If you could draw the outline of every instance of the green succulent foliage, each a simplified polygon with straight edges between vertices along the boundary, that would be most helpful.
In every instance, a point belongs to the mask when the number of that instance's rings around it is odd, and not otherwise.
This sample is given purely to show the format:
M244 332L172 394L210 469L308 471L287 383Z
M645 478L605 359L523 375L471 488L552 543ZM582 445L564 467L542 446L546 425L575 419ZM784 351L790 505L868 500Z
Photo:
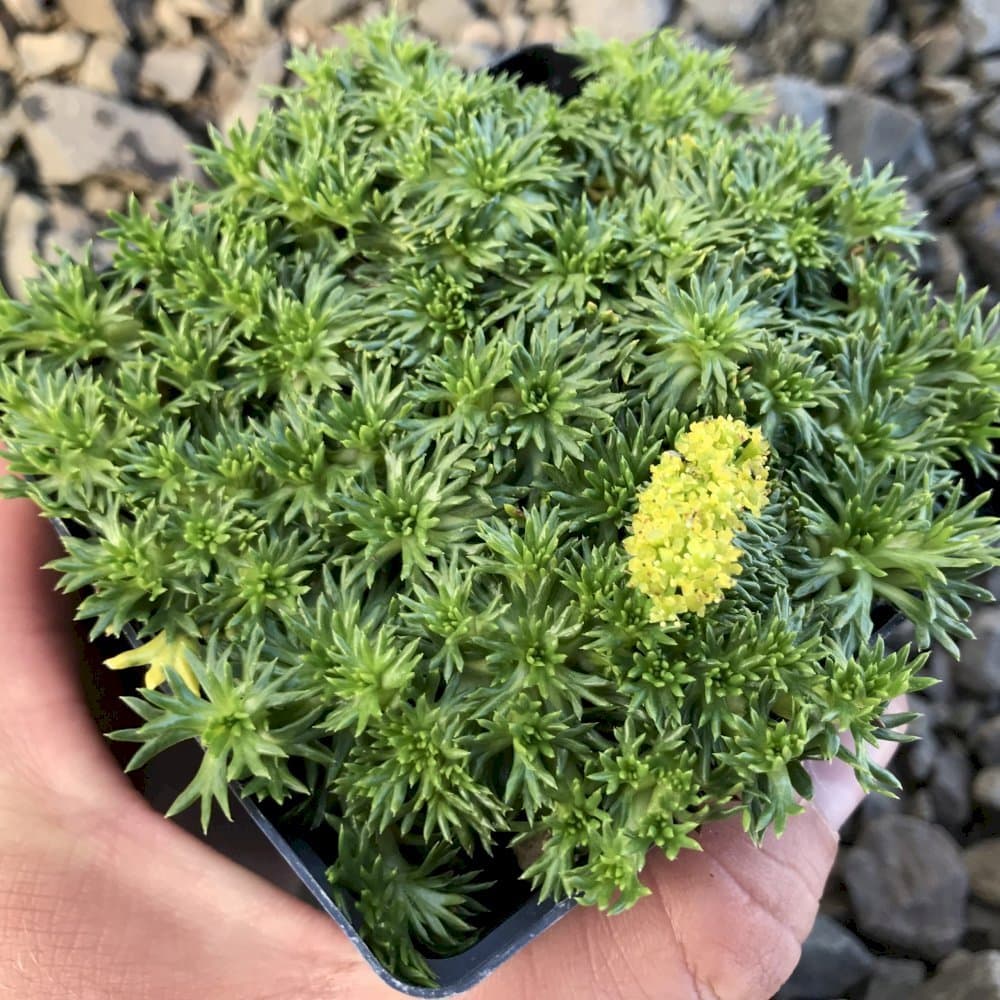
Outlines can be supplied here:
M517 847L527 888L620 912L641 899L646 855L694 848L703 823L737 812L754 839L783 828L811 794L807 761L841 758L868 788L892 793L894 780L869 754L913 717L889 711L894 697L923 687L922 657L872 641L875 624L898 612L913 623L916 648L937 640L955 652L983 571L996 565L1000 527L971 483L994 477L1000 422L1000 318L963 287L947 302L916 282L911 253L923 238L891 173L850 172L816 128L752 126L761 100L733 82L725 53L696 51L667 31L630 45L576 39L582 91L570 101L489 73L464 74L394 19L353 32L346 49L294 56L299 82L253 125L214 135L199 156L211 185L180 184L152 215L134 203L111 221L117 253L107 270L65 260L30 285L26 301L0 300L0 428L12 474L2 488L86 529L54 564L96 634L134 629L187 651L160 685L128 699L141 724L114 735L139 743L133 766L184 739L198 742L205 762L173 807L226 808L230 782L327 840L330 887L380 959L410 982L433 983L432 958L465 950L485 928L490 858ZM653 623L650 598L632 586L623 543L651 468L693 421L731 415L761 429L770 445L770 502L736 536L742 572L706 614Z

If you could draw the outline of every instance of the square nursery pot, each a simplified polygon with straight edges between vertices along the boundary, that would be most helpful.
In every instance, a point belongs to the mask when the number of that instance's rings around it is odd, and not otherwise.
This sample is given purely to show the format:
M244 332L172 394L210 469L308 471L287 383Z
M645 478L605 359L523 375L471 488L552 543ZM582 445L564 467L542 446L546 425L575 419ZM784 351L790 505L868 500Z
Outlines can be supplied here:
M575 907L573 899L541 902L521 878L513 853L501 849L483 872L497 881L487 900L494 925L486 928L478 942L468 950L452 957L427 960L441 985L432 989L403 982L382 966L358 933L356 915L337 906L330 894L324 872L333 861L336 849L335 839L329 832L291 828L272 808L264 808L241 795L238 783L232 787L243 808L321 907L337 923L382 980L403 994L419 997L452 997L470 989ZM523 85L542 85L566 100L579 93L581 84L575 73L580 61L544 44L521 50L489 68L492 73L509 73ZM891 645L902 636L902 616L883 617L877 632ZM54 527L61 537L87 535L86 528L76 523L53 518ZM977 492L993 486L966 473L966 484ZM140 644L134 630L125 628L125 640L133 647ZM998 505L995 499L989 512L994 514Z

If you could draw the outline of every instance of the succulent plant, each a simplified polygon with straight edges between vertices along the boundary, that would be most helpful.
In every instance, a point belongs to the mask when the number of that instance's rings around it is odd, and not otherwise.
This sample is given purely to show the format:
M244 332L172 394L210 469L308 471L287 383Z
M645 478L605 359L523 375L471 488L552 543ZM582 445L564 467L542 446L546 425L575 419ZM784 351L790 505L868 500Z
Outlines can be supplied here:
M462 951L483 927L489 853L536 845L523 876L539 893L622 911L648 892L640 876L650 848L674 858L710 819L739 812L751 837L782 829L811 793L807 761L841 758L867 788L891 792L895 780L866 753L912 717L886 713L894 697L929 684L919 672L932 639L954 650L984 571L996 565L1000 529L971 484L994 473L1000 402L1000 349L978 294L938 300L914 278L914 252L923 238L894 176L848 170L817 129L756 124L761 99L733 82L725 53L700 52L666 31L631 45L577 39L581 91L569 101L502 75L462 72L392 19L356 31L345 50L294 56L299 82L252 126L217 135L199 155L208 183L179 185L151 215L135 204L111 222L118 250L108 269L65 260L31 285L26 301L0 301L0 427L13 473L4 489L84 528L55 564L96 634L135 627L144 644L109 663L148 668L131 705L141 723L114 736L139 743L133 766L181 740L197 740L205 760L173 807L226 808L229 782L336 840L329 876L336 898L353 901L365 937L389 968L416 983L433 981L427 957ZM896 612L912 622L915 648L889 649L874 632Z

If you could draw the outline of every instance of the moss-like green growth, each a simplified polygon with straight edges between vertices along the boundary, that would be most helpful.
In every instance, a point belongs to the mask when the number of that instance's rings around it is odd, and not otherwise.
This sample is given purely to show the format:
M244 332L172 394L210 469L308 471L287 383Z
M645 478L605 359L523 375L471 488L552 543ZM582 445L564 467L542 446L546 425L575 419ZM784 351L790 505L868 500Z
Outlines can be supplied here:
M200 742L205 762L176 805L224 803L229 780L340 838L331 884L356 901L366 938L393 970L419 983L432 980L425 958L466 948L482 925L483 881L469 857L540 843L525 877L542 892L621 911L647 892L639 876L650 847L675 857L702 823L737 810L754 838L781 828L811 792L805 760L841 757L868 789L893 787L866 752L907 718L885 714L891 698L920 686L921 656L872 644L873 622L898 610L913 622L918 648L963 637L976 575L997 564L998 528L955 470L992 475L1000 398L1000 350L976 296L938 302L915 281L911 253L921 239L889 174L852 176L816 129L751 127L758 100L733 83L724 55L693 50L667 32L634 45L575 43L586 83L566 104L544 90L450 68L444 55L385 20L362 31L344 51L294 58L302 86L282 92L279 107L200 154L211 186L179 186L154 218L134 207L113 222L119 250L109 271L65 262L32 286L28 302L0 302L0 429L15 473L6 490L89 529L56 564L97 633L134 623L148 647L112 664L150 667L133 705L144 723L118 736L140 742L136 763L185 738ZM721 560L706 583L706 538Z

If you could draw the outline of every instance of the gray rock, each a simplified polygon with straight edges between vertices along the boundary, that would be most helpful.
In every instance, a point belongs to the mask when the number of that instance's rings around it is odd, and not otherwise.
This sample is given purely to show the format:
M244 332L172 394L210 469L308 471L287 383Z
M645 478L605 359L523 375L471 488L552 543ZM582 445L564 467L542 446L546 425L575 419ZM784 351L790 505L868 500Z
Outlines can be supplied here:
M973 160L963 160L948 168L938 172L923 186L922 193L929 203L935 203L960 190L968 188L974 193L976 189L975 181L979 173L979 165ZM954 661L947 652L936 648L932 653L929 663L932 667L933 676L942 677L942 683L928 690L924 695L937 701L938 688L946 686L950 688L951 675L954 669ZM948 691L948 697L953 697L953 691Z
M189 18L195 18L205 22L210 27L220 23L233 14L235 4L235 0L172 0L172 4L179 13Z
M857 42L871 34L884 15L886 8L886 0L838 0L834 3L827 0L821 0L815 4L817 32L824 36L850 42Z
M4 225L2 254L5 285L11 294L19 298L24 298L24 285L27 280L37 277L40 272L39 266L35 260L41 231L49 210L44 200L20 191L15 195L6 214Z
M453 43L458 41L463 25L474 15L466 0L421 0L416 9L416 20L419 27L432 37L446 43Z
M964 34L956 23L948 21L922 31L913 41L921 71L926 76L942 76L953 72L962 62L966 51Z
M3 5L7 12L21 28L31 30L45 29L51 26L55 17L54 5L46 0L5 0Z
M949 958L939 969L934 977L928 980L911 995L912 1000L1000 1000L1000 951L987 951L975 953L960 953Z
M31 85L22 92L23 135L36 164L40 180L46 184L76 184L95 177L115 177L131 183L139 190L148 190L179 177L194 178L199 174L189 148L189 136L163 112L143 109L75 87L44 82Z
M924 783L931 775L936 757L940 751L933 723L933 707L923 695L913 695L909 705L910 710L921 714L908 726L908 732L916 737L915 741L904 746L902 756L909 774L917 783Z
M208 67L208 53L201 45L190 45L184 47L166 46L150 50L143 58L139 79L142 85L149 90L163 95L168 103L179 104L190 100L196 93Z
M494 20L487 18L478 18L468 22L463 28L460 38L460 44L467 45L477 45L489 50L499 50L504 45L504 35L501 26Z
M934 282L936 289L943 294L949 294L953 293L958 280L966 274L967 265L963 248L949 230L941 230L935 233L934 240L937 248L938 260ZM966 784L965 792L968 796L968 785Z
M979 133L972 138L972 148L978 162L987 178L993 178L1000 174L1000 137L983 133Z
M266 94L262 92L264 88L280 83L285 74L286 49L284 41L279 39L260 52L251 67L242 91L236 100L229 108L223 118L223 126L228 129L238 121L248 126L254 122L270 99Z
M77 81L80 86L93 91L117 97L129 97L134 89L139 66L139 58L132 47L109 38L97 38L91 44L77 74Z
M915 960L881 957L877 960L863 1000L911 1000L913 989L923 983L926 978L926 966L921 962Z
M976 802L985 809L993 813L1000 813L1000 765L993 765L983 768L975 777L972 784L972 795Z
M975 62L972 67L971 74L976 86L985 89L1000 87L1000 55L990 58L984 58Z
M973 901L968 905L968 928L964 942L964 946L973 951L977 951L1000 948L1000 909Z
M129 26L123 14L127 8L124 2L119 3L114 0L61 0L61 6L70 23L86 33L123 41L129 37Z
M758 25L771 4L771 0L687 0L687 6L692 12L697 23L706 29L710 34L723 41L737 41L751 34Z
M811 43L809 50L810 61L816 76L821 82L829 83L841 79L847 63L849 50L846 42L824 38L818 38Z
M79 259L84 249L91 241L97 230L98 226L88 213L78 206L61 201L56 201L50 204L47 225L40 242L40 250L43 257L50 262L57 262L63 254L68 254L75 259Z
M626 40L634 40L656 29L666 22L672 14L673 0L617 0L611 4L603 0L568 0L568 13L573 25L607 39L616 38Z
M53 75L77 65L83 59L87 46L87 38L79 31L59 31L50 33L35 33L25 32L18 35L15 41L15 48L25 76L30 80Z
M333 22L350 13L360 5L360 0L295 0L286 16L286 26L291 29L300 28L308 31L329 26Z
M874 964L874 958L855 935L831 917L820 913L803 945L800 959L795 971L779 993L779 1000L826 1000L839 997L868 975Z
M991 838L978 842L964 851L964 861L968 875L970 890L974 897L985 903L995 906L1000 906L1000 838Z
M894 164L896 171L907 176L916 184L934 168L935 160L920 117L912 110L882 98L859 94L841 102L835 134L835 146L848 162L858 168L867 160L878 171L888 164Z
M965 931L965 904L968 887L968 879L961 855L954 842L943 829L911 816L887 814L865 827L856 846L848 851L841 867L859 930L869 938L917 956L937 961L954 949Z
M962 746L956 741L942 750L935 759L928 787L934 806L936 820L951 831L960 830L971 816L971 803L970 786L972 779L972 767Z
M963 640L960 647L961 657L955 665L955 680L961 687L979 694L1000 693L1000 606L976 608L969 624L976 638ZM1000 275L1000 203L989 199L971 207L962 220L962 226L967 243L980 265L988 263L986 256L992 253L996 272Z
M876 91L881 89L892 80L906 73L912 65L914 60L913 53L907 44L896 34L889 32L880 32L867 39L858 47L848 78L848 82L864 89Z
M5 164L0 164L0 221L5 216L13 200L17 189L18 179L17 175L13 168Z
M979 762L984 767L1000 765L1000 714L985 721L974 730L970 737L970 746Z
M961 0L960 9L960 22L969 50L976 55L986 55L1000 50L1000 0Z
M1000 97L994 99L979 111L979 122L983 127L996 134L1000 134Z
M524 44L558 44L569 39L572 30L568 20L564 17L559 16L541 15L533 20L530 24L524 39Z
M771 104L768 118L774 120L786 116L799 118L805 125L819 124L825 132L828 128L828 96L825 90L807 78L794 76L778 75L764 81L766 90L771 94Z
M926 100L923 110L924 118L928 128L933 135L952 134L973 114L982 100L981 96L967 79L960 77L940 77L923 81L921 90Z

